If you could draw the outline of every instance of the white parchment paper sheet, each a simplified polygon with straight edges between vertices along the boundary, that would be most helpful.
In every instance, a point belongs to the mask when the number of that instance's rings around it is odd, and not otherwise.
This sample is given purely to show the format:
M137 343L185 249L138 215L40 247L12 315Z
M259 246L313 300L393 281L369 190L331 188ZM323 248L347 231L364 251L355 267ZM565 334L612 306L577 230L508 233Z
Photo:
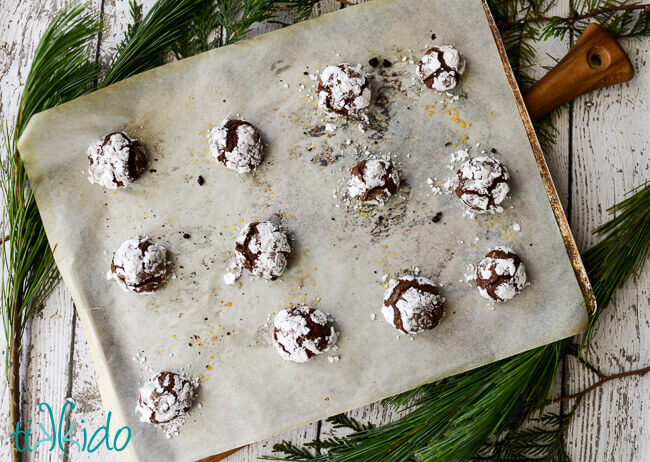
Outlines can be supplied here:
M236 447L579 332L587 321L582 298L544 190L538 171L480 1L378 0L153 70L34 117L19 145L62 276L71 291L93 353L105 407L113 413L113 425L130 425L134 439L120 458L160 462L194 460ZM503 214L468 218L455 196L433 194L426 180L434 177L438 185L454 172L447 166L456 146L471 146L470 155L492 148L513 174L513 193ZM444 284L448 310L439 327L414 339L400 335L381 318L382 275L399 273L417 265L424 275ZM313 303L334 316L340 335L337 364L319 356L305 365L283 362L270 343L269 317L288 304ZM311 73L336 62L363 63L373 75L375 99L369 123L338 121L335 134L322 135L323 116L314 106ZM286 274L276 282L250 280L246 275L234 286L224 286L222 278L232 257L233 241L244 221L271 218L279 221L290 234L294 250ZM156 371L181 369L202 379L199 402L178 435L168 440L159 428L139 422L133 411L140 385ZM146 233L169 248L176 277L154 295L128 294L105 277L113 250L126 238ZM142 140L149 152L149 171L129 189L107 191L86 181L86 147L98 137L121 128ZM489 248L504 244L515 248L527 264L532 284L518 298L492 309L464 279L467 264L476 264ZM208 153L205 132L229 114L240 114L259 128L268 147L257 174L239 176L217 164ZM344 200L346 172L368 152L394 157L404 184L384 208L355 207ZM468 67L455 99L427 89L414 80L415 60L433 44L453 44L467 56ZM373 69L366 63L374 55L395 63L391 68ZM443 213L440 222L431 221L438 211Z

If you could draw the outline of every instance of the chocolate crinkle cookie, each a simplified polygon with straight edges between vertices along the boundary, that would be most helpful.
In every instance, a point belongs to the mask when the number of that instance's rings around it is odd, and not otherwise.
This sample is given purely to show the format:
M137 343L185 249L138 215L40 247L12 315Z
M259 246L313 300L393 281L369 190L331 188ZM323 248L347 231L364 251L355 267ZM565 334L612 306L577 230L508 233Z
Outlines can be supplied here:
M488 252L477 266L476 271L476 283L481 296L489 300L500 302L509 300L522 291L526 285L527 281L526 267L516 252L508 247L500 246Z
M361 201L371 202L382 204L397 191L400 182L398 172L390 160L367 159L356 165L351 171L347 186L350 196Z
M465 60L461 54L454 48L450 46L436 46L427 51L418 64L416 72L421 81L429 88L442 92L455 88L465 70L466 64Z
M371 98L371 91L368 79L360 64L356 66L345 64L327 66L321 73L319 81L317 93L318 97L318 105L331 115L354 116L359 115L363 110L369 106Z
M140 414L140 421L158 424L162 424L170 421L188 412L192 406L195 396L195 391L196 385L189 379L183 376L173 372L159 372L146 382L141 388L138 402L136 406L136 412Z
M165 279L167 274L166 249L162 245L156 244L146 237L136 237L123 242L115 252L111 262L109 277L115 279L125 290L138 293L143 292L147 293L155 291Z
M87 151L87 156L89 160L88 179L91 183L100 185L108 189L115 189L131 184L144 173L146 166L146 154L143 146L136 139L132 139L123 132L113 132L98 139L90 145Z
M241 173L247 173L255 170L257 166L261 163L263 151L263 145L260 134L254 125L242 120L226 118L218 126L209 131L208 136L208 142L212 155L229 169Z
M253 222L246 225L239 235L235 242L235 253L238 264L249 271L255 276L271 280L275 279L282 275L287 265L287 257L291 250L286 234L279 229L276 225L270 222Z
M456 176L453 181L453 186L457 195L465 205L475 212L482 213L489 212L493 213L502 211L500 205L507 196L510 190L508 183L509 179L509 173L503 164L495 158L484 156L471 159L464 163L457 172Z
M408 275L391 281L385 293L382 313L386 321L398 330L408 334L415 334L435 328L442 318L444 311L443 304L445 300L431 280L418 276Z
M301 363L305 362L314 356L327 351L336 343L337 333L334 328L329 322L327 315L321 311L307 306L300 306L294 308L281 310L275 317L273 339L275 347L283 359Z

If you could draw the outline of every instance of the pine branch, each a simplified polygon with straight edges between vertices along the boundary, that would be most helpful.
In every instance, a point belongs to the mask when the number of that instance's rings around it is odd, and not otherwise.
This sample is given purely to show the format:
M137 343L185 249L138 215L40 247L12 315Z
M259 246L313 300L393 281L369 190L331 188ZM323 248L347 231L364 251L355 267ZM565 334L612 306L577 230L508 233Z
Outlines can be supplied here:
M568 400L577 399L578 402L586 395L606 383L610 381L632 376L636 376L641 377L650 372L650 366L648 366L643 368L631 371L614 374L609 376L605 376L592 385L577 393L556 398L547 402L549 404L563 402Z
M332 425L334 429L348 429L357 432L361 432L369 430L375 427L371 424L363 424L355 419L352 418L343 413L328 418L326 421Z
M308 450L297 446L287 440L274 444L272 451L278 453L283 453L284 457L262 457L262 459L269 460L313 460L317 458L319 454L313 454Z
M480 461L518 461L527 460L552 461L570 461L562 443L563 432L570 422L576 408L575 405L568 414L562 415L554 413L544 414L541 418L529 420L534 426L514 432L510 432L496 442L486 444L473 460Z
M100 71L99 66L90 59L87 50L88 45L101 30L98 16L94 13L88 13L86 6L77 2L72 2L54 17L44 34L35 52L33 61L24 87L19 106L19 111L12 137L17 141L31 116L36 113L52 107L90 91Z
M595 235L603 239L583 254L583 261L588 271L598 305L596 313L590 317L588 327L583 337L582 346L587 356L597 320L611 300L617 288L621 287L629 277L639 271L650 253L650 184L645 184L626 194L627 198L612 207L607 211L615 217L594 231Z
M232 44L244 38L254 24L265 22L285 25L307 19L318 0L218 0L214 1L204 1L201 7L197 12L185 34L174 46L174 55L180 59L224 45ZM291 21L280 20L284 16Z
M560 20L573 24L579 21L592 18L607 13L637 10L650 11L650 4L642 4L640 5L623 5L605 8L571 17L563 18L556 16L534 16L519 20L501 23L497 23L498 28L503 31L513 27L531 23L554 22Z
M97 15L87 12L85 7L74 1L56 15L45 32L36 50L19 105L18 114L12 130L4 129L4 146L7 151L7 160L0 170L0 186L4 204L0 235L9 236L0 248L0 258L3 274L0 290L3 324L7 345L5 364L10 398L9 413L10 433L20 420L20 353L25 328L28 321L49 295L58 282L59 277L31 189L28 184L25 168L17 150L17 140L33 114L49 108L87 92L93 85L99 73L99 68L88 56L88 45L101 30ZM16 462L21 459L16 445L11 445L11 460Z
M101 88L163 64L166 52L185 34L185 30L194 18L201 3L197 0L158 0L143 20L141 8L132 0L131 5L131 13L133 21L120 44L114 57L99 86Z

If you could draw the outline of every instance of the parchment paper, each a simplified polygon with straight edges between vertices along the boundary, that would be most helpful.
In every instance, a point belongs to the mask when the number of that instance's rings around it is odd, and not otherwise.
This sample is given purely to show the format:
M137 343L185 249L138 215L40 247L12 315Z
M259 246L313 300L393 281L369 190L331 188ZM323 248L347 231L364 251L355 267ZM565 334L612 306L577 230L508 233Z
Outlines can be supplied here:
M134 435L128 449L118 455L125 460L183 461L206 457L412 388L574 334L585 328L586 316L580 293L480 2L412 0L378 0L153 70L44 113L33 118L19 145L62 276L71 291L92 351L106 411L113 412L112 426L130 425ZM503 214L468 218L457 197L433 194L426 178L441 183L454 172L447 166L456 146L471 146L471 156L493 147L512 173L513 192ZM393 67L373 72L376 99L368 123L340 122L334 135L322 135L322 114L314 107L311 74L332 62L365 63L374 56L391 60ZM414 266L441 284L447 303L446 316L437 329L413 338L398 334L381 318L382 276L402 273ZM315 304L336 318L340 362L330 363L324 355L304 364L284 363L270 343L269 319L282 307L306 302ZM243 278L234 286L225 286L222 279L232 257L233 241L244 221L270 218L280 221L289 233L294 248L287 272L276 282ZM202 377L199 402L178 435L168 440L159 428L139 422L133 410L140 386L156 370L181 370ZM128 294L105 277L113 250L125 239L145 233L166 245L172 255L175 278L153 295ZM149 172L128 189L107 191L86 181L86 147L98 137L121 128L142 140L149 152ZM504 244L515 248L526 262L532 284L516 299L492 309L465 280L467 264L476 264L489 248ZM205 131L228 115L240 114L259 128L268 147L257 175L239 175L218 165L208 153ZM399 168L403 186L384 208L355 207L345 201L344 186L348 171L367 151L392 156ZM425 88L413 79L415 66L408 59L417 58L433 43L455 45L468 58L468 68L454 99ZM206 178L203 186L197 185L198 174ZM431 219L442 211L439 223Z

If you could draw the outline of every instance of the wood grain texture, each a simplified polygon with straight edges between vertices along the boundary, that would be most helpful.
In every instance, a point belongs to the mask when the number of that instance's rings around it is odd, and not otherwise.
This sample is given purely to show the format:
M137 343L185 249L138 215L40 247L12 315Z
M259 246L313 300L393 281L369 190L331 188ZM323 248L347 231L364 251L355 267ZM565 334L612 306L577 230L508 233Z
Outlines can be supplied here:
M67 396L70 384L71 342L73 309L71 299L62 284L56 289L39 314L32 319L26 333L21 365L21 380L23 392L22 420L37 419L39 402L47 402L59 409ZM13 0L0 0L0 114L4 122L14 122L21 92L35 49L42 34L53 16L64 4L64 0L48 0L28 2L17 2ZM0 422L4 423L0 436L0 460L8 460L10 447L6 425L7 420L8 400L3 361L1 366L3 379L0 386ZM41 450L26 459L39 461L60 460L61 455ZM92 3L99 6L99 0Z
M579 247L583 250L596 243L590 231L608 219L606 208L623 199L625 193L650 178L650 105L648 99L650 92L650 39L638 41L624 41L623 46L632 60L637 73L634 79L623 85L602 89L580 98L574 103L573 122L573 183L571 192L574 204L571 216L572 224ZM567 434L567 444L572 460L581 461L619 460L636 461L650 460L650 375L643 378L629 378L607 384L584 398ZM605 374L627 371L647 366L650 362L650 292L650 277L646 271L642 271L615 294L614 300L599 320L592 347L590 359ZM573 393L593 383L596 377L573 362L569 362L565 379L567 394Z
M647 96L650 92L650 72L647 68L650 41L624 42L638 75L626 85L601 90L581 98L573 106L562 109L558 124L558 143L546 157L564 207L569 210L571 223L581 250L592 244L591 229L606 220L605 208L622 198L623 193L650 177L650 109ZM61 285L30 325L23 360L24 390L23 419L37 418L37 404L46 401L60 407L65 398L71 397L77 405L70 421L93 428L101 425L105 418L86 341L66 289ZM628 460L650 460L650 377L612 382L585 398L567 434L566 444L573 461ZM607 374L637 368L650 364L650 322L648 315L650 278L645 272L621 289L599 323L590 360ZM63 0L0 0L0 114L9 120L13 120L25 75L37 41L52 16L64 4ZM130 19L126 0L103 0L103 16L106 27L99 45L99 60L106 65ZM329 424L320 422L253 445L225 459L230 462L254 461L261 455L269 454L273 442L288 438L296 444L332 433ZM594 382L594 376L569 359L563 379L565 394L574 393ZM379 425L399 416L377 403L349 412L352 417ZM552 64L548 55L561 58L569 46L568 41L549 41L537 45L540 64ZM109 452L86 454L71 450L63 460L73 461L96 461L113 460ZM341 8L337 0L325 0L314 8L314 16ZM0 390L0 421L6 421L7 407L6 385L3 381ZM8 448L7 433L3 430L0 434L0 460L7 460ZM30 460L62 460L61 455L40 450ZM569 0L560 0L551 13L562 14L567 11ZM258 25L250 35L270 31L269 25ZM145 11L155 0L145 0ZM102 6L102 0L93 0L98 9ZM538 77L545 72L537 68Z

